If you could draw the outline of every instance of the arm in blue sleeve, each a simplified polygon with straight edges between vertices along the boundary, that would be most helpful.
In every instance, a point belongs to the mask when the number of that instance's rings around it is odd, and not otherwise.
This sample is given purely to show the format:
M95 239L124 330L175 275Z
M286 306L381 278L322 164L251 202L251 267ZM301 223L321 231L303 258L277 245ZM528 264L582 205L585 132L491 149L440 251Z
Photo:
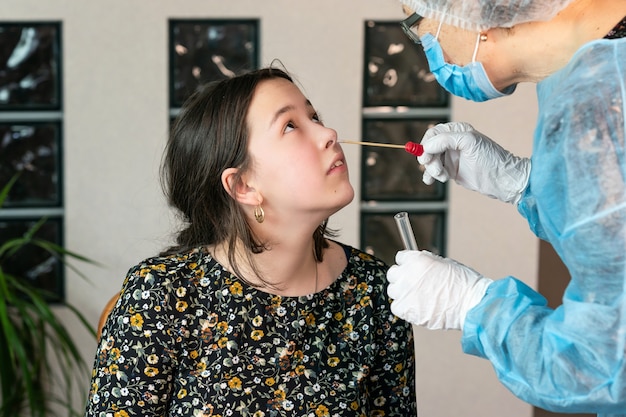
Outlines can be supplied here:
M481 303L468 313L463 331L462 345L464 351L490 360L499 379L518 398L545 409L557 412L619 413L624 411L626 400L626 372L624 366L624 325L624 308L617 310L612 306L592 305L571 300L566 318L563 306L553 310L546 306L546 299L520 281L513 278L507 278L492 283Z
M468 312L463 331L462 343L464 351L490 360L500 381L522 400L551 411L574 413L579 412L626 415L626 154L624 141L626 93L626 38L617 42L601 41L590 43L580 50L565 69L538 83L539 117L533 148L533 164L529 182L518 208L536 235L551 244L567 268L571 278L558 309L550 309L541 295L512 277L493 282L481 302ZM589 77L593 73L603 77Z

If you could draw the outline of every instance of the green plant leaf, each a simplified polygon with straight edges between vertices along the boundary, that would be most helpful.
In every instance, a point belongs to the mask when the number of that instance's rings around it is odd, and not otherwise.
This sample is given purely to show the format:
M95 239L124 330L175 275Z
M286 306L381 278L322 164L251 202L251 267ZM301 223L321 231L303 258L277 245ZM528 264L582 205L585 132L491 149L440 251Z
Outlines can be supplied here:
M68 262L70 260L99 265L88 258L35 236L48 219L42 217L23 236L3 242L0 247L0 417L26 416L37 417L55 416L62 409L70 416L80 416L73 408L72 394L75 383L84 383L81 376L89 375L89 369L81 357L80 351L67 328L53 310L61 306L68 309L94 338L96 333L94 328L74 306L60 300L60 305L51 306L50 301L56 299L54 294L37 287L25 278L8 273L3 265L10 256L18 256L21 249L30 245L41 248L83 278L88 279L78 268ZM4 205L10 189L17 179L17 174L0 190L0 207Z
M9 192L13 185L17 180L20 174L21 173L17 173L10 179L8 183L4 186L0 192L0 207L2 207L7 197Z

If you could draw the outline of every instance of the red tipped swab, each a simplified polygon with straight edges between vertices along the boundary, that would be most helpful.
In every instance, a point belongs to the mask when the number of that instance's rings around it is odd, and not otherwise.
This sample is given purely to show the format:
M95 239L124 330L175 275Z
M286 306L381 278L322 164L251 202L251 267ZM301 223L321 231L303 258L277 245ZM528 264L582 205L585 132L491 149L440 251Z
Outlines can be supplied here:
M345 140L341 140L340 143L357 144L367 146L382 147L399 148L403 148L407 152L415 156L421 156L423 153L423 145L409 141L404 145L389 144L372 142L353 141Z
M415 156L421 156L424 152L422 144L418 144L410 141L406 143L404 148L406 152L407 152Z

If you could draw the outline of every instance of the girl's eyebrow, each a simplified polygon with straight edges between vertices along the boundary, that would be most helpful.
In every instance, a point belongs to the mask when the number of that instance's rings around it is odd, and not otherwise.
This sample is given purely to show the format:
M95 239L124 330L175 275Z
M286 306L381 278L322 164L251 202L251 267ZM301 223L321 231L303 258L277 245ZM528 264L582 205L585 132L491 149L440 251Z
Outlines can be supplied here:
M277 110L270 122L269 125L271 127L281 115L285 113L296 109L294 105L287 105ZM313 106L309 99L305 100L305 105L312 108Z

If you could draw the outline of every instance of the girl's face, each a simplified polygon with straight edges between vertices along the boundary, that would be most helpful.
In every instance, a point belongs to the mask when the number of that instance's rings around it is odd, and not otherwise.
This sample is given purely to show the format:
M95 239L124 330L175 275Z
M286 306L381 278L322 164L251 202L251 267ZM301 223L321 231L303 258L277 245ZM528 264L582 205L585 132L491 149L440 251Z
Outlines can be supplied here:
M309 219L323 220L351 202L354 196L354 191L349 181L348 169L343 152L337 141L337 131L324 126L315 110L296 85L282 77L263 81L257 86L247 114L247 125L249 133L249 152L253 161L251 171L247 176L249 185L255 188L263 200L262 205L268 219L276 215L283 219L291 219L296 214L303 214Z

